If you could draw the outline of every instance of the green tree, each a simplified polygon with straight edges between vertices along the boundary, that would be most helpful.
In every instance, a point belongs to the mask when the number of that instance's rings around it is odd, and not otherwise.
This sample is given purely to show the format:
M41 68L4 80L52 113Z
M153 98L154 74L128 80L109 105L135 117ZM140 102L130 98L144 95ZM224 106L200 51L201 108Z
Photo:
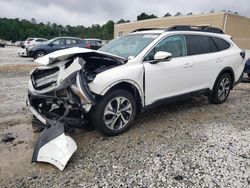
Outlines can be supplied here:
M137 16L137 21L142 20L150 19L155 18L157 18L157 16L153 14L149 15L144 12L142 13L141 14Z
M171 17L172 15L168 12L162 17Z
M81 25L75 26L69 26L71 25L64 26L59 24L53 23L48 22L47 24L41 23L37 23L34 18L30 21L23 19L22 20L16 19L0 18L0 38L7 40L24 40L29 37L41 37L50 39L55 37L62 36L68 36L84 38L95 38L106 39L108 40L113 38L114 28L114 22L110 20L102 26L95 24L89 27L85 27Z
M117 23L117 24L126 23L130 22L130 20L128 20L120 19Z
M174 16L181 16L183 14L181 12L177 12Z
M111 21L109 21L105 24L102 26L102 38L106 40L109 40L113 38L114 30L114 22L110 20Z

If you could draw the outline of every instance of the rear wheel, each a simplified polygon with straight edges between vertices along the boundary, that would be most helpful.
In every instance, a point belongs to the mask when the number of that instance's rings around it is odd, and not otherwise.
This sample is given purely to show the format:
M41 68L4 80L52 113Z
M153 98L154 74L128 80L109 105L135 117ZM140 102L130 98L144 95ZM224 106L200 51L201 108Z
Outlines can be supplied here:
M224 103L227 99L229 95L232 85L232 80L231 76L227 73L223 73L215 84L212 94L209 96L209 100L213 103L215 104L219 104Z
M107 95L103 97L101 101L97 104L95 108L91 114L91 121L95 128L105 135L108 136L114 136L122 133L126 131L130 126L136 114L136 102L132 94L127 91L123 90L117 90L107 94Z

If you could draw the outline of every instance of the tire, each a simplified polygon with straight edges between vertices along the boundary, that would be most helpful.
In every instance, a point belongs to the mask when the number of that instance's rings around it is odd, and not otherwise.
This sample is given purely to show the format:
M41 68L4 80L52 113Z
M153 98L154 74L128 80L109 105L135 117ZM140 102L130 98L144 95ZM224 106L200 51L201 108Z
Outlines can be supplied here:
M35 59L36 59L45 55L46 55L46 53L42 51L39 51L35 53L34 58Z
M225 73L221 75L215 84L212 92L210 96L209 97L210 102L214 103L215 104L220 104L224 103L227 99L230 93L230 91L232 87L233 83L232 82L232 78L229 73Z
M120 134L123 133L128 130L136 114L137 109L136 102L134 97L130 92L123 90L119 89L111 92L104 96L98 103L91 112L90 115L90 119L95 128L103 134L107 136L115 136ZM120 104L119 106L117 105Z

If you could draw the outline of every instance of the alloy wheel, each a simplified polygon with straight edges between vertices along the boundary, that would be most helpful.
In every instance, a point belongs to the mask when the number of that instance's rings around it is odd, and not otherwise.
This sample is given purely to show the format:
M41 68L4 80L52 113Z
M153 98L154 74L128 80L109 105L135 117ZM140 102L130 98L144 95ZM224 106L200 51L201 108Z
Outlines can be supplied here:
M230 82L229 78L225 77L226 78L223 78L219 86L218 94L218 98L222 101L225 100L225 99L228 95L230 91Z
M103 120L107 127L112 130L119 130L125 127L131 119L133 110L131 102L126 98L124 97L117 97L113 99L106 105L104 112Z

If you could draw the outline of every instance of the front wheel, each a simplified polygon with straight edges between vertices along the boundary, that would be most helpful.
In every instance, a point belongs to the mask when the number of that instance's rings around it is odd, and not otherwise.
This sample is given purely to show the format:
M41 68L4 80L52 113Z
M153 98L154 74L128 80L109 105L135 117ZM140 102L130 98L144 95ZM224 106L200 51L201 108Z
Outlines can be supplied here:
M229 95L230 91L232 87L232 80L231 76L227 73L223 73L215 84L213 91L209 97L209 99L212 103L216 104L220 104L224 103L227 99Z
M91 113L90 117L92 123L95 127L98 130L102 133L107 136L114 136L122 133L126 131L130 126L136 114L136 103L135 99L133 95L127 91L123 90L116 90L114 91L109 93L102 98L102 99L96 106Z
M42 51L39 51L35 53L34 59L36 59L45 55L46 53Z

